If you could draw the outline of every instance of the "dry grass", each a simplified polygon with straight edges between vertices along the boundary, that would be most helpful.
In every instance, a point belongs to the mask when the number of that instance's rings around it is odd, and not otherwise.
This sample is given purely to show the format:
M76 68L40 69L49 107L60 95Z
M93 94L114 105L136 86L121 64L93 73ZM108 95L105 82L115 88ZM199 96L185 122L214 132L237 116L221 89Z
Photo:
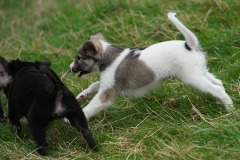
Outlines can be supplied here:
M79 1L75 0L63 1L53 0L49 1L37 0L33 1L27 0L22 1L4 0L0 2L0 30L1 34L0 41L1 55L10 60L18 58L29 61L42 60L52 60L52 67L60 77L64 74L72 60L79 45L87 39L89 35L99 31L103 32L108 41L123 47L143 47L161 41L183 38L176 28L169 23L165 14L170 10L176 11L180 19L198 36L202 46L208 54L210 71L216 74L223 81L227 91L231 96L237 108L239 108L240 100L240 80L239 76L240 70L240 35L239 4L237 0L224 1L220 0L180 1L172 1L164 0L160 2L152 0L112 1L108 0L98 1ZM11 133L7 124L0 124L0 158L6 159L127 159L238 159L240 147L240 123L239 110L231 114L226 113L223 106L210 96L191 89L176 79L172 79L144 97L137 99L118 97L111 108L96 115L89 123L100 148L99 152L93 153L88 153L84 142L76 131L59 120L54 123L49 127L48 140L51 153L46 157L41 157L35 153L35 146L28 129L27 125L23 125L23 133L18 137ZM75 95L99 78L99 74L94 74L84 79L80 79L74 75L69 74L63 81ZM6 107L6 98L1 94L1 99ZM82 107L86 106L90 101L82 103Z

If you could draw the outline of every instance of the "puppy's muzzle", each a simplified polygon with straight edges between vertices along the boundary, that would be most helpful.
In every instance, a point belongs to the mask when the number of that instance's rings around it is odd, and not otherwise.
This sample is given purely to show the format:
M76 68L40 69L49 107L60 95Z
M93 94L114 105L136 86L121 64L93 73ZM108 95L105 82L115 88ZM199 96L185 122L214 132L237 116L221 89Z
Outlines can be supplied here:
M74 67L74 61L70 64L69 69L69 71L72 73L76 73L80 71L79 75L77 76L80 77L81 77L90 73L92 72L90 71L85 71L80 69L76 67Z
M73 73L77 73L79 71L75 68L73 68L69 67L69 71Z
M78 72L77 68L74 68L74 61L70 64L69 69L69 71L73 73L74 73Z

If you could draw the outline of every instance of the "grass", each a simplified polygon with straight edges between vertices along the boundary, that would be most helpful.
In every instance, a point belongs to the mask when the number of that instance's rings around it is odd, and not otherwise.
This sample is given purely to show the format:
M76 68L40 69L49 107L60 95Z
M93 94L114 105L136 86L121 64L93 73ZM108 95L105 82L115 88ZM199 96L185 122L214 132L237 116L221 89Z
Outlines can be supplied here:
M78 46L92 34L99 31L103 32L108 41L123 47L143 47L155 43L168 40L184 38L167 19L166 13L171 10L176 11L179 19L198 36L202 46L208 55L210 71L223 81L226 90L233 99L235 106L239 109L240 103L240 40L240 26L239 11L240 3L236 0L201 0L197 1L189 0L185 1L169 0L158 1L152 0L113 1L109 0L84 0L80 1L74 0L51 0L47 1L37 0L33 1L29 0L18 1L10 0L1 0L0 5L0 41L1 55L9 60L18 58L26 61L50 60L53 68L59 76L63 75L74 58ZM99 152L93 153L88 153L84 142L77 132L60 120L56 121L48 129L48 141L51 153L44 158L34 152L35 145L29 132L27 125L23 125L23 130L19 137L10 132L8 124L0 124L0 159L183 159L239 159L240 153L240 123L239 110L232 114L227 113L222 105L211 96L197 91L185 85L175 79L171 79L158 88L141 98L118 97L111 108L98 114L90 120L89 124L100 148ZM99 74L94 74L84 79L80 79L70 73L63 81L75 95L99 78ZM7 112L7 104L5 96L1 93L1 99ZM85 107L90 101L80 104Z

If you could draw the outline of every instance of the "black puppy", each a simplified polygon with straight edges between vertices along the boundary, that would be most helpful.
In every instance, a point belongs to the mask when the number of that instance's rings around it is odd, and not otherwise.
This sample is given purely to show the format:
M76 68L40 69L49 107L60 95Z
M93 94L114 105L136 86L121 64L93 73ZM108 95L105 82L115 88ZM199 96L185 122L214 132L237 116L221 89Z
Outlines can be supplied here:
M4 113L1 101L1 98L0 100L0 122L5 122L6 120L6 115Z
M20 118L22 117L26 117L33 137L37 145L37 152L42 155L46 155L48 151L47 147L46 134L46 130L50 122L55 119L64 117L68 118L72 126L74 126L82 135L91 150L96 149L96 143L88 126L86 118L74 96L61 81L57 75L49 67L50 63L36 62L24 62L19 60L15 60L8 63L8 67L12 74L13 82L9 86L7 93L8 100L9 114L9 119L11 127L14 132L19 133L21 129Z
M10 72L7 66L8 62L2 57L0 55L0 90L3 90L6 94L7 88L7 87L12 81L12 77ZM1 102L1 98L0 101L0 122L4 122L6 121L6 117L3 111L3 108Z

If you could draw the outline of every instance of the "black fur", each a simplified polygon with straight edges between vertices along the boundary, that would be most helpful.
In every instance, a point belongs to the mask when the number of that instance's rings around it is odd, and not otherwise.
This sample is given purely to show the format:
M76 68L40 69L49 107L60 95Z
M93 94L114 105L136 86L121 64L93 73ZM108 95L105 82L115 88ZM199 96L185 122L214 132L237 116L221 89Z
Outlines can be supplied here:
M3 123L7 121L7 117L5 113L4 112L1 100L1 97L0 100L0 123ZM7 95L6 91L7 93L7 88L1 88L1 90L5 93L3 94Z
M1 98L0 101L0 122L3 123L1 122L6 122L6 115L4 113L1 101Z
M42 155L46 155L48 152L46 137L46 130L48 126L51 121L57 118L61 118L66 117L68 118L72 126L76 128L82 135L91 150L96 149L96 143L88 126L86 118L74 96L61 81L57 75L49 67L50 63L36 62L23 62L19 60L11 61L8 66L13 76L13 81L9 87L7 97L8 97L9 115L9 119L11 127L14 132L19 133L21 130L20 117L26 117L30 129L37 146L37 152ZM57 106L58 105L62 106L64 110L58 113L54 112Z
M192 50L185 41L185 45L184 45L187 50L191 51Z
M147 48L145 47L141 48L133 47L135 48L130 48L130 50L136 50L141 51Z

